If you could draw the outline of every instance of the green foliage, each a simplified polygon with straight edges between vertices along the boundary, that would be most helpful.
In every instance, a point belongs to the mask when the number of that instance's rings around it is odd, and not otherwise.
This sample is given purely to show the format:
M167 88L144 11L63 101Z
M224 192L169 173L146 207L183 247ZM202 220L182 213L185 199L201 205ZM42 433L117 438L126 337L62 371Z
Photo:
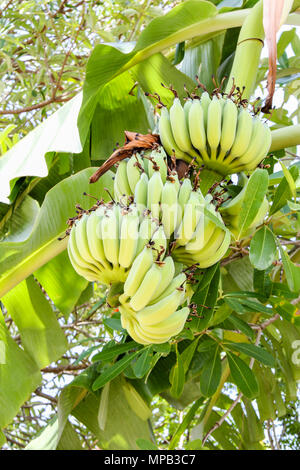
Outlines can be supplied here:
M1 205L0 284L1 301L0 338L0 444L6 448L49 449L238 449L299 448L297 383L300 379L299 349L300 339L299 301L300 281L299 235L300 231L299 166L296 148L288 146L269 155L258 169L251 173L242 205L237 218L237 237L233 237L227 254L217 265L195 272L191 295L191 314L182 332L169 343L145 346L133 342L121 325L119 312L106 304L107 294L103 286L88 282L74 272L65 250L67 238L63 238L67 219L75 215L76 203L87 210L93 203L88 195L109 201L113 175L110 171L92 186L88 181L98 165L109 157L117 143L123 142L125 130L144 133L157 131L157 92L163 104L170 106L174 96L171 90L161 85L173 85L182 101L197 85L196 74L207 89L212 91L231 70L241 26L256 1L235 1L135 2L62 1L36 2L15 0L1 7L0 22L1 32L0 93L3 104L0 126ZM299 44L296 27L280 34L278 43L277 86L283 90L282 104L269 117L273 128L291 129L299 120L299 110L290 112L286 105L291 95L299 97ZM236 196L242 188L231 181L217 181L211 192L215 199ZM250 227L265 196L271 207L259 227ZM262 89L267 70L267 60L261 59L255 84Z

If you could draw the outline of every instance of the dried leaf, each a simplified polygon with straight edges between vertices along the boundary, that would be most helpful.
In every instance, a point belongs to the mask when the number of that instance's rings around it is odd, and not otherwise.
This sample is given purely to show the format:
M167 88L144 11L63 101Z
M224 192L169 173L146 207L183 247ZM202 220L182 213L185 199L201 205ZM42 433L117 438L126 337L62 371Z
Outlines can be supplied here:
M92 175L90 179L90 183L94 183L106 172L115 164L120 161L132 155L134 151L141 149L152 149L156 147L159 143L159 136L156 134L141 134L129 131L124 131L125 135L125 142L124 146L117 149L113 153L97 171Z

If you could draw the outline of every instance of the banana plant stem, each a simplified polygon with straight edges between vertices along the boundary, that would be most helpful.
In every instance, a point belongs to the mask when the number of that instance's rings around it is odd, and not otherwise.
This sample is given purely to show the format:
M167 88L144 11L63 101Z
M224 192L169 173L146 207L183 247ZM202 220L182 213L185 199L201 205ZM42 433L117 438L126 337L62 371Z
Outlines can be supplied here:
M227 86L225 92L229 93L232 87L233 82L242 90L244 86L243 99L249 99L253 90L255 85L261 52L264 44L263 11L263 2L260 0L251 10L243 24L239 36L234 60Z
M300 145L300 125L294 125L290 126L286 126L282 128L271 131L272 139L270 151L274 151L298 145Z

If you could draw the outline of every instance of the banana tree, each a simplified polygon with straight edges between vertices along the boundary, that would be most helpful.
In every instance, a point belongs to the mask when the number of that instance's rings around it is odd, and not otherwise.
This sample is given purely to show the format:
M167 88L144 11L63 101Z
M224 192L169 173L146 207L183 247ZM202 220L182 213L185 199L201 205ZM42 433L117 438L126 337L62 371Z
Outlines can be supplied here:
M71 425L74 417L94 436L100 449L156 449L157 445L152 428L153 402L160 396L184 414L168 443L168 449L266 449L265 429L286 414L289 404L297 399L297 382L300 377L299 345L300 341L299 162L300 128L297 111L293 116L272 106L275 83L284 90L286 100L298 88L300 47L295 28L281 35L276 48L276 34L281 24L300 26L299 2L280 2L254 1L216 1L186 0L152 21L141 33L136 43L105 43L95 46L88 61L83 91L0 157L1 191L0 295L3 314L0 320L0 410L0 443L5 444L5 430L20 408L41 383L41 370L60 359L70 347L55 313L61 312L66 318L95 283L106 284L108 306L97 313L105 325L105 343L82 351L85 358L90 357L90 365L60 392L57 398L57 414L26 448L33 449L80 449L85 446ZM155 234L162 226L165 238L149 235L158 256L153 267L152 252L145 254L131 275L138 245L126 234L124 247L118 244L120 269L114 269L114 257L118 223L142 226L141 212L131 218L118 206L127 207L143 192L143 183L154 186L144 204L158 219ZM177 184L175 198L186 190L202 208L201 240L195 236L194 213L182 203L182 210L190 226L179 234L179 247L169 242L177 221L164 220L163 204L156 214L154 204L162 187L172 195ZM84 239L94 230L93 221L103 206L102 227L103 250ZM176 275L185 277L172 285L175 295L162 304L158 314L154 307L174 280ZM214 229L215 244L208 244L208 226ZM265 40L269 47L269 61L261 57ZM8 327L11 323L19 335L13 338ZM285 49L291 44L294 55L288 56ZM268 82L267 98L257 98L266 88ZM162 250L170 255L164 260Z

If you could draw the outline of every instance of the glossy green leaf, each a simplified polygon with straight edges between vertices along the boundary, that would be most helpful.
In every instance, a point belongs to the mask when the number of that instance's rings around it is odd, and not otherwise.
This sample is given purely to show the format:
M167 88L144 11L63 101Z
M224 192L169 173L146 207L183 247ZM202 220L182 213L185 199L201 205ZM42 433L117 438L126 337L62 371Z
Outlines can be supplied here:
M2 242L0 246L0 257L2 261L0 269L0 298L16 285L65 249L67 244L68 238L61 241L57 238L64 234L66 227L66 220L75 215L75 206L78 202L83 208L89 208L91 205L90 199L83 195L84 190L85 191L99 198L103 197L106 201L109 200L109 196L104 190L105 187L112 189L113 183L110 172L103 175L98 182L92 185L89 184L89 177L95 172L96 168L88 168L60 182L48 192L43 204L40 210L33 229L29 237L25 240L21 242Z
M31 394L39 385L41 381L41 376L38 367L32 358L24 351L19 347L11 337L7 329L0 320L0 341L5 354L0 365L0 428L3 428L11 422L19 410L20 406L29 399Z
M249 255L251 263L256 269L260 270L264 270L268 268L276 259L277 249L275 237L271 231L268 227L264 225L256 232L251 241L250 246L250 251Z
M290 290L294 292L299 292L300 290L300 267L295 265L291 260L289 256L285 250L280 246L280 251L287 282L288 285Z
M189 327L194 331L201 331L205 329L211 319L213 315L213 310L217 300L218 294L219 285L220 277L220 270L218 265L218 268L215 272L212 278L210 283L206 285L205 289L201 289L201 283L200 286L200 290L195 292L191 300L192 303L196 304L197 308L197 317L190 322Z
M268 187L268 171L257 168L251 176L248 182L240 213L239 212L238 227L238 238L240 238L254 220L263 201L267 191Z
M227 357L230 369L231 376L236 384L240 390L247 398L252 399L258 395L259 391L258 385L257 381L253 372L245 362L237 356L231 353L227 352Z
M92 359L93 362L100 361L107 362L112 360L116 357L121 354L129 351L136 348L139 345L134 341L129 341L131 342L117 344L113 345L107 343L102 350L102 351L94 355Z
M219 347L215 347L211 353L209 359L205 362L203 370L200 376L200 390L202 395L209 397L213 395L216 391L220 382L222 369L220 356L220 352Z
M9 314L14 321L19 330L23 347L26 351L34 360L39 368L41 369L60 358L67 348L67 341L51 307L44 295L32 276L30 276L5 295L2 300Z
M201 397L194 403L190 409L186 414L182 421L178 426L174 434L173 433L172 439L169 445L169 450L174 450L176 447L179 441L181 436L186 430L193 419L200 406L203 404L204 399L205 398Z
M171 384L171 387L170 392L173 397L179 397L182 393L185 381L185 374L184 365L181 356L178 351L177 346L176 349L176 362L174 366L171 371L169 379Z
M104 386L108 382L112 380L122 373L126 368L141 351L137 351L132 353L125 356L111 366L104 370L94 382L92 388L95 391Z
M43 266L33 273L34 275L39 282L43 287L57 308L66 316L73 310L81 294L88 285L88 281L76 273L70 262L67 251L65 250Z
M144 377L151 367L153 355L151 348L149 348L142 352L142 353L138 358L132 367L135 375L138 379Z
M270 211L270 215L274 214L282 208L293 195L294 191L294 182L292 185L291 179L295 182L299 175L299 168L296 166L291 166L288 171L289 181L285 178L288 176L283 174L283 178L280 182L275 192L274 197ZM291 189L291 183L292 186L293 192Z
M275 361L272 355L267 351L260 347L253 344L247 343L226 343L228 342L224 343L224 347L234 351L240 352L249 356L268 366L273 367L275 366Z

